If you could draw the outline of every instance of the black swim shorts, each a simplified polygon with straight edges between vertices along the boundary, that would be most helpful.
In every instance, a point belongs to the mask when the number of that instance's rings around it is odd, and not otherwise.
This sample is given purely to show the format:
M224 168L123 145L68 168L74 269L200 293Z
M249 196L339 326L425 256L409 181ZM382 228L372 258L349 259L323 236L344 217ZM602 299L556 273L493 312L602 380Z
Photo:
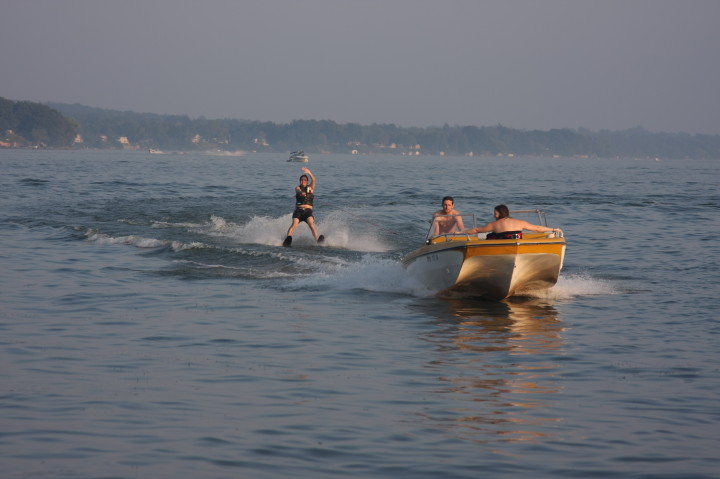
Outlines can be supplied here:
M522 231L507 231L505 232L497 233L491 232L486 235L486 239L522 239Z
M301 222L307 222L307 220L311 217L313 217L313 209L311 208L296 208L293 213L292 218L297 218Z

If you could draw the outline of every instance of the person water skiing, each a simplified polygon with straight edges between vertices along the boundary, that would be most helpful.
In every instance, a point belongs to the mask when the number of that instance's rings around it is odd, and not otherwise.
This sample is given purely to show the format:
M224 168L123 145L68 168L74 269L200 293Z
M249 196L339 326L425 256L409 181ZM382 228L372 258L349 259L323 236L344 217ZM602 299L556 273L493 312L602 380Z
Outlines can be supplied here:
M309 169L304 167L302 170L304 174L300 176L300 183L295 189L296 206L292 216L292 223L287 232L287 235L282 245L288 247L292 245L292 236L299 223L303 221L307 223L317 243L321 243L325 240L323 235L318 235L317 229L315 225L313 213L313 204L315 191L317 184L317 180Z

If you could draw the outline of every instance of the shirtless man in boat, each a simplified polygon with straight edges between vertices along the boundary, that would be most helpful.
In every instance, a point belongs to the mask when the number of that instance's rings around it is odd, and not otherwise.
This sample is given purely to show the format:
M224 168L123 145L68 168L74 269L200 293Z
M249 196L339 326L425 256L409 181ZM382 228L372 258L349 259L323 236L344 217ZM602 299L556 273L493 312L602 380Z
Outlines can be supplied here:
M488 235L488 239L497 239L514 238L514 234L522 233L522 229L535 232L561 232L560 228L551 228L539 225L535 225L523 220L513 218L509 216L509 208L505 205L499 205L494 208L494 213L495 221L491 222L479 227L467 229L461 232L469 234L484 233L490 233L493 235Z
M454 209L454 198L450 196L445 196L442 200L442 209L435 212L434 215L434 236L452 233L456 231L461 231L465 228L459 212Z

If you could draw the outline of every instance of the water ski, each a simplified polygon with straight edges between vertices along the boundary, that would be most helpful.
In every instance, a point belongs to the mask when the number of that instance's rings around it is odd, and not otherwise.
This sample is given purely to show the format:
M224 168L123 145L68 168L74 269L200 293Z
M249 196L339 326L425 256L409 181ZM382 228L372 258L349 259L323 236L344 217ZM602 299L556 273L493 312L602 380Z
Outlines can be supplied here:
M292 244L292 236L287 236L283 242L282 245L284 247L290 247ZM316 243L320 245L325 243L325 239L324 235L319 235L319 236Z

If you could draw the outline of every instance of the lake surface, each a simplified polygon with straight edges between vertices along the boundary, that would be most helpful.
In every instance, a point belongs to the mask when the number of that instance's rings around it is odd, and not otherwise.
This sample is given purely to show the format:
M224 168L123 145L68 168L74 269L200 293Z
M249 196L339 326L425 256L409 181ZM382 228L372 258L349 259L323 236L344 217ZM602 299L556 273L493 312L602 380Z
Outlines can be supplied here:
M719 161L491 158L313 155L308 164L290 163L284 155L254 154L238 157L151 155L141 152L0 150L0 460L3 478L526 478L716 478L720 469L720 353L718 245L713 236L720 226ZM544 294L496 303L435 297L404 272L399 259L423 242L429 219L445 195L454 195L458 211L489 222L495 204L547 210L550 226L563 228L569 245L559 284ZM299 225L292 248L283 248L301 167L309 166L318 179L315 219L328 244L316 246L305 224Z

